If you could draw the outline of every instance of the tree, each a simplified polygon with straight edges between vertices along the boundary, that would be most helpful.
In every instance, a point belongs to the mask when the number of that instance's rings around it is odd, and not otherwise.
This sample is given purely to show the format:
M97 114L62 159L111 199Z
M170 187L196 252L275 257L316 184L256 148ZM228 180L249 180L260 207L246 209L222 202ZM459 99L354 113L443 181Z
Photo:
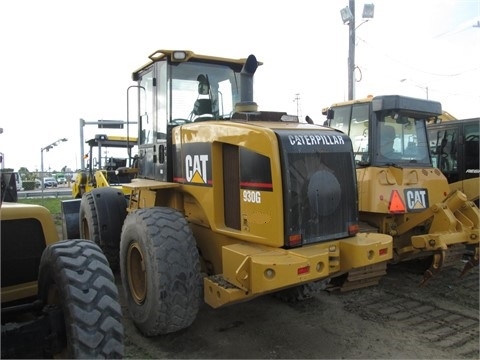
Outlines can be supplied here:
M20 167L18 171L19 174L23 181L24 180L34 180L35 178L35 174L30 172L26 167Z

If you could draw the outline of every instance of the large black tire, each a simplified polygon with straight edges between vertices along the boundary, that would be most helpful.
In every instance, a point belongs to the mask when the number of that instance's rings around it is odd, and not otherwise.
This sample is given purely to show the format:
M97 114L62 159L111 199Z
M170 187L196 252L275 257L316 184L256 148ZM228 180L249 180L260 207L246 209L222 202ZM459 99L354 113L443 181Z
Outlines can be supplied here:
M122 358L124 351L124 329L122 323L122 315L118 292L112 272L105 257L98 246L90 241L77 239L60 241L47 247L42 254L39 272L39 298L45 305L58 306L61 310L63 315L65 328L63 332L66 336L66 343L59 354L50 354L64 358Z
M116 272L119 268L119 250L120 236L123 222L127 214L127 201L124 194L120 190L106 187L104 188L98 188L84 194L81 201L79 215L79 221L80 237L94 241L102 249L108 260L111 268Z
M120 266L122 282L130 315L137 328L146 336L153 336L175 332L190 326L196 318L202 299L202 281L199 257L195 239L187 222L181 213L171 208L154 207L156 208L142 209L128 214L122 231L120 247Z

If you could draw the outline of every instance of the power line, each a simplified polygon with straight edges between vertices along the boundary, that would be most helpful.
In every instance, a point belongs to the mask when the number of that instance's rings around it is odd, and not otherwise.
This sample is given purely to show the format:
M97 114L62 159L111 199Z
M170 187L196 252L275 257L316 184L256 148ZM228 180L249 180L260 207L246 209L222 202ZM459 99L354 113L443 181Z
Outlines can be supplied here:
M394 58L385 53L378 51L378 49L374 46L363 39L359 37L357 38L363 42L363 43L372 48L378 53L392 61L403 66L415 71L428 75L442 77L454 77L462 75L466 73L472 72L476 71L480 69L480 66L479 66L459 72L456 73L444 74L429 72L415 67L409 64L399 61L398 58Z

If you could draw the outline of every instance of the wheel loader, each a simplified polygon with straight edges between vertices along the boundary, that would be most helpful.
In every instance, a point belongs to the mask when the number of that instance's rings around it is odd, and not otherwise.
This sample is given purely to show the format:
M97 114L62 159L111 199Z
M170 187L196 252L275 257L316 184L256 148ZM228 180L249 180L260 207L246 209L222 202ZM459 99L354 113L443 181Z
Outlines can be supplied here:
M131 165L137 161L136 156L131 155L132 148L137 145L137 138L129 136L110 135L104 134L98 134L85 142L89 148L88 153L84 155L84 160L87 160L86 170L82 160L82 169L76 173L74 181L72 185L72 199L81 199L84 194L90 203L92 202L91 195L91 190L100 187L111 187L123 192L128 199L129 189L122 187L122 184L130 182L136 175L138 167ZM66 200L62 202L63 234L64 238L86 238L81 233L78 223L80 216L80 201L72 200ZM127 157L119 157L107 156L108 152L117 149L127 149L126 153ZM109 256L109 247L104 248L105 253L110 259L113 269L115 269L114 259ZM86 211L85 207L81 210ZM125 207L123 203L121 208ZM81 138L83 140L83 132Z
M113 274L103 253L96 243L83 239L59 240L57 230L51 213L43 206L18 203L12 201L12 191L16 190L2 174L2 197L0 202L1 280L1 358L122 358L124 353L124 331L118 291Z
M439 169L432 165L426 126L427 122L436 123L438 117L444 116L439 102L396 95L384 95L333 104L322 111L327 116L326 125L349 134L353 144L357 173L360 224L362 228L393 236L394 255L392 263L421 258L432 258L431 264L425 272L422 284L440 271L442 267L457 264L463 259L466 247L474 249L462 273L477 265L479 260L479 210L475 204L467 199L466 195L458 190L450 191L448 181Z
M127 166L132 158L130 156L119 158L121 157L103 156L102 151L108 153L109 149L127 149L128 154L131 155L131 150L137 143L137 138L123 136L102 134L98 134L85 142L89 147L89 152L84 156L88 161L86 170L82 170L76 174L75 180L72 186L72 198L81 198L84 194L97 187L104 187L108 186L115 187L122 189L121 184L130 182L135 175L135 167ZM96 150L96 155L93 151Z
M346 275L347 286L358 287L376 284L385 273L386 264L392 257L392 239L389 235L374 233L358 233L357 193L351 140L344 133L330 128L300 122L297 116L277 111L260 111L253 99L253 76L260 64L254 55L239 60L196 54L190 51L158 50L149 56L149 62L133 73L138 105L138 176L124 186L130 195L125 206L125 193L110 187L94 188L80 199L80 236L96 241L109 256L109 262L119 265L126 301L132 321L145 336L152 336L179 331L193 322L203 301L215 309L263 295L285 293L300 299L312 288L322 288L331 279Z

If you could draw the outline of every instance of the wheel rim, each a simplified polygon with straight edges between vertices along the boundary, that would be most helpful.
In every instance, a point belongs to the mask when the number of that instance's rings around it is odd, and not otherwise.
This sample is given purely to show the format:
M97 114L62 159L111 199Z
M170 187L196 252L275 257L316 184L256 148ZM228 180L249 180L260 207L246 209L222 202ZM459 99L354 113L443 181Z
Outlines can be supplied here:
M144 302L146 295L147 290L146 273L144 259L142 251L138 243L133 241L128 248L127 257L127 275L130 293L135 302L140 305Z

